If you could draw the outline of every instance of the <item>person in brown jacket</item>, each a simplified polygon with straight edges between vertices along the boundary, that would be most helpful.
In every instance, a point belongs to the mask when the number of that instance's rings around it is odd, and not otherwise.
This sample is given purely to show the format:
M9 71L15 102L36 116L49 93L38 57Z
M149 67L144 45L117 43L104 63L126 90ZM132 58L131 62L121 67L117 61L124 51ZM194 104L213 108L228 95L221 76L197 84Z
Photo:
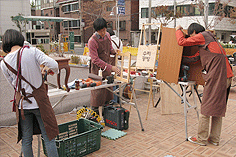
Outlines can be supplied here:
M185 38L181 25L176 27L176 35L177 41L180 46L192 46L197 45L199 48L199 54L203 69L203 73L202 75L205 82L202 101L201 108L201 113L199 117L198 131L197 138L193 137L189 137L188 140L193 143L203 146L207 146L207 141L212 144L218 146L219 144L222 125L222 119L225 115L228 96L231 82L231 78L233 77L232 69L226 56L226 53L223 48L218 42L213 34L209 31L205 31L204 27L197 23L192 23L188 28L188 32L189 38ZM209 132L209 126L211 126L210 133ZM211 125L210 124L210 117L211 119Z

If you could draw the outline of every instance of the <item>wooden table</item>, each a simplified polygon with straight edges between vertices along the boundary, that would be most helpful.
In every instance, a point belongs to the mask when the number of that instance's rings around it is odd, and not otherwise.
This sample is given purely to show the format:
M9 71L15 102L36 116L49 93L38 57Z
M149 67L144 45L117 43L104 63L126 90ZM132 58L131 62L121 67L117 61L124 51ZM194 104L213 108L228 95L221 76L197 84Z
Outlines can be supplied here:
M58 72L57 78L58 88L61 89L62 89L61 85L60 84L60 72L62 68L63 70L63 67L66 71L65 82L65 86L68 93L70 90L70 88L68 88L68 81L70 73L70 69L69 62L70 59L69 58L59 57L52 57L54 60L58 62L59 70L59 74Z

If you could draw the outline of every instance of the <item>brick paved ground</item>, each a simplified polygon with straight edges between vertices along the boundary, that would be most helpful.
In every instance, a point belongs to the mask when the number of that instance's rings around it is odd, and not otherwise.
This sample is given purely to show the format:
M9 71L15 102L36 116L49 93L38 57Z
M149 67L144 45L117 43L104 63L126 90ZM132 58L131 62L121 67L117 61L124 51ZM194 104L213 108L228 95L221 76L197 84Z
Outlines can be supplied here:
M88 155L88 157L118 157L123 156L130 157L134 156L141 157L163 157L167 155L170 155L178 157L207 157L205 156L214 157L231 157L236 156L236 89L235 87L231 89L226 117L223 120L223 125L221 137L220 146L216 146L209 144L206 146L199 146L186 141L185 140L185 136L184 117L183 113L170 115L161 115L160 110L160 105L155 108L150 105L148 120L145 120L148 94L138 95L138 107L140 111L143 124L145 131L141 131L141 129L136 110L132 107L130 118L129 129L125 131L127 135L114 141L101 137L101 149ZM16 143L16 139L17 127L13 127L9 128L0 128L0 149L1 157L18 157L20 153L21 145ZM195 110L190 110L188 113L188 135L196 135L198 122ZM76 114L70 114L66 113L66 114L57 115L58 123L68 122L76 119ZM37 136L35 136L33 142L35 157L37 154ZM42 149L41 150L41 156L44 156ZM130 106L124 105L128 110ZM107 126L102 131L109 129ZM189 102L192 102L191 98Z

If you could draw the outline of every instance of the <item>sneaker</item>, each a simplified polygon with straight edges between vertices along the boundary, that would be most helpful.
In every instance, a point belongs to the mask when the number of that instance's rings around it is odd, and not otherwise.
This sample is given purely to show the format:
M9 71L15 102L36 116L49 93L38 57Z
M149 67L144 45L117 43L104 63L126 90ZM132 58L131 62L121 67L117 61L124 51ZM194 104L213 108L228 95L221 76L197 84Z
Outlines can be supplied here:
M212 144L216 146L219 146L219 142L213 142L212 140L208 139L208 141L211 145Z
M188 141L190 141L192 143L197 144L201 146L206 146L206 144L198 141L197 138L193 137L189 136L191 137L188 137Z

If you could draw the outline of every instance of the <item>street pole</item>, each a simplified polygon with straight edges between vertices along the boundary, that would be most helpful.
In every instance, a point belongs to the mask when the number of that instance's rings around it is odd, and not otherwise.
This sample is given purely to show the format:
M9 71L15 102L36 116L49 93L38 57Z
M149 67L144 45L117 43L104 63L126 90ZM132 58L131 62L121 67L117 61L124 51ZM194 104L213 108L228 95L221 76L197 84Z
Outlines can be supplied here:
M209 28L208 27L208 12L209 4L209 0L205 0L204 9L204 17L205 29Z
M118 13L117 4L117 0L116 3L115 7L116 15L116 32L117 34L116 35L118 36L118 19L117 21L118 17Z
M174 29L176 26L176 0L174 0Z
M81 2L83 1L79 0L79 8L80 12L79 10L80 16L79 20L80 18L80 29L81 43L82 47L84 47L84 37L83 33L82 20L82 15L81 8L82 10L81 5L82 7Z
M119 36L119 18L120 14L118 14L118 39L120 39Z
M148 9L149 13L149 17L148 22L150 24L151 23L151 0L149 0L149 11ZM149 34L148 43L151 44L151 25L150 25L149 26Z

